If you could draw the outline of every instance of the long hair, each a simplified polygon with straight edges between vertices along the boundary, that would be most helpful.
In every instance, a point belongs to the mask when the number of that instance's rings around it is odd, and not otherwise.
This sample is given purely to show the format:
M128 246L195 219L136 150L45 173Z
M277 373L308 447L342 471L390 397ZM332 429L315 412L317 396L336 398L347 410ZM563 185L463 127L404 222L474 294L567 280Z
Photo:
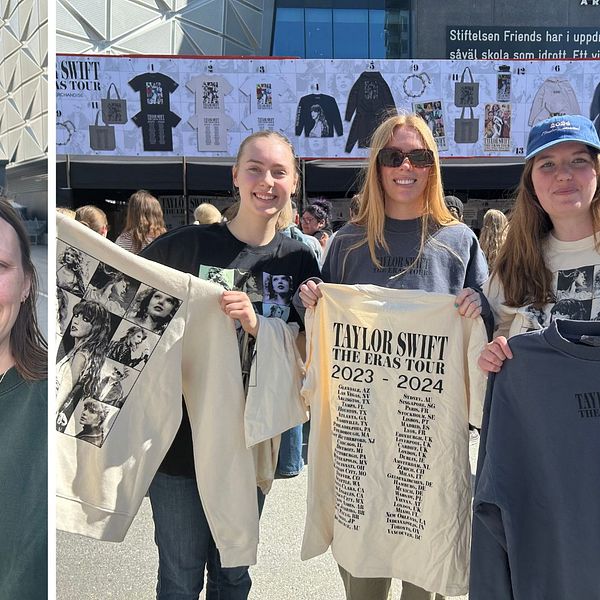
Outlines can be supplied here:
M276 141L283 143L289 149L294 167L294 171L296 176L296 186L295 191L291 198L293 199L297 197L301 188L301 174L298 160L291 142L286 136L276 131L262 130L253 133L244 139L240 144L233 169L239 168L239 162L246 147L251 142L260 138L272 138ZM276 225L276 230L284 229L290 225L293 216L291 202L288 202L279 213ZM230 221L236 216L239 209L240 196L238 188L234 186L233 196L237 203L229 207L228 218Z
M555 301L552 283L552 274L544 260L544 243L553 226L549 216L542 207L536 195L531 176L535 157L526 162L516 193L515 205L509 218L507 238L497 258L492 277L498 277L503 288L506 306L519 307L531 304L538 308L550 302ZM600 252L600 165L600 155L595 149L587 147L594 162L597 175L597 188L591 203L591 217L596 249Z
M504 213L495 209L490 209L485 213L479 239L480 245L487 259L490 272L493 268L499 252L506 238L507 232L508 219Z
M83 253L78 249L71 246L67 246L61 255L57 259L59 264L63 265L63 268L67 269L74 275L76 282L75 287L70 287L68 291L74 291L83 294L85 287L83 272ZM70 254L76 259L69 264L67 264L66 258L67 254Z
M37 274L31 258L29 239L21 218L5 197L0 199L0 217L11 226L16 233L19 241L22 270L30 282L29 294L21 305L16 320L10 333L10 348L17 372L26 380L42 380L47 378L47 343L38 327L36 304L38 285Z
M134 335L138 333L142 333L143 337L141 341L145 340L147 338L147 334L143 328L134 324L133 326L129 327L121 339L116 343L127 343L128 346L131 347L130 343Z
M138 190L129 197L127 211L126 221L124 232L130 233L132 241L132 249L135 254L139 253L150 241L166 232L166 229L162 209L158 200L149 192L145 190Z
M434 153L434 165L429 168L429 175L423 198L420 247L415 262L420 259L427 241L433 229L458 223L445 205L437 145L427 124L420 116L413 114L391 115L376 128L371 140L371 149L361 189L359 193L361 199L359 212L353 222L365 229L366 240L358 241L355 248L367 242L372 262L378 268L382 268L376 256L376 248L380 247L389 253L389 247L384 236L385 212L385 197L379 173L377 158L379 151L387 145L398 127L405 127L413 129L419 134L425 147Z
M94 396L96 391L100 376L101 367L104 361L108 346L111 322L109 312L96 301L81 300L73 309L73 317L82 315L91 325L91 330L76 351L84 352L90 357L77 383L83 391L86 396Z

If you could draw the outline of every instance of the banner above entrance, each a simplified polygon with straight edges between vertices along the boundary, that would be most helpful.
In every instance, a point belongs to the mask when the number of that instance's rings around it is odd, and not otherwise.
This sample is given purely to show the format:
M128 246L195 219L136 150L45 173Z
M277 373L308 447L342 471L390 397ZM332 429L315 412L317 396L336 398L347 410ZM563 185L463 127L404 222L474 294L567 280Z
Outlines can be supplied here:
M371 134L385 113L406 111L419 113L430 127L442 157L523 157L529 128L550 115L581 114L592 117L600 130L600 61L467 61L445 60L328 60L125 56L57 55L56 74L56 133L57 155L140 156L234 157L241 141L254 130L278 130L289 137L301 158L366 158Z

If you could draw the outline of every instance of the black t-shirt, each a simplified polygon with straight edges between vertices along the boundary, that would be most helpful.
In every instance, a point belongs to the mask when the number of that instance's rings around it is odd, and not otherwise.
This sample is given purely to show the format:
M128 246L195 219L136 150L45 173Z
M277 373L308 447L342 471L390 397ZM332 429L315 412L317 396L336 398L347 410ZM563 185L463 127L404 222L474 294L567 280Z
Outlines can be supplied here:
M159 73L147 73L137 76L129 81L129 85L140 94L140 102L141 110L132 119L137 126L142 128L144 151L173 151L172 129L181 121L179 116L170 110L170 95L177 89L178 85L174 80L167 76Z
M277 233L271 242L264 246L256 247L250 246L234 237L225 224L193 225L178 228L158 238L141 252L141 256L168 266L220 284L226 289L234 289L246 292L258 313L266 317L278 317L289 322L296 322L302 326L302 322L291 301L298 286L307 278L319 276L318 264L310 249L302 243ZM173 475L195 477L191 430L185 404L182 423L173 443L160 467L159 471Z

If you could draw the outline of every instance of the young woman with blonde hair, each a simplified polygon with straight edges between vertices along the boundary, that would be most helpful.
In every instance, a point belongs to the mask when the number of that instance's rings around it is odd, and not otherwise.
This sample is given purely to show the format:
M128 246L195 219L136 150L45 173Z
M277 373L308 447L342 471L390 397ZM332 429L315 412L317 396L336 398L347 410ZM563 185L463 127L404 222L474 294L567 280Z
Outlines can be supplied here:
M157 237L166 232L162 209L158 200L146 190L139 190L130 196L128 203L125 228L116 240L117 245L133 253L137 254Z
M504 213L495 209L490 209L485 213L482 226L479 237L479 243L487 259L489 271L492 271L497 257L506 239L508 220Z
M273 131L258 131L241 142L232 172L237 202L235 213L228 222L205 225L192 225L171 231L147 247L140 255L176 269L206 278L216 269L232 287L223 291L220 304L222 310L235 322L240 342L240 356L231 356L231 363L223 368L247 368L245 357L252 355L259 326L258 314L264 315L271 300L262 283L267 279L285 275L291 296L302 281L318 274L318 265L309 248L301 242L285 236L278 231L291 221L291 198L299 188L299 171L293 148L287 137ZM247 599L251 584L248 567L223 568L213 540L196 483L190 421L184 406L183 419L179 431L149 490L155 526L155 538L159 551L159 576L156 599L197 599L204 585L205 570L207 574L206 599L213 600L226 598ZM299 316L291 306L285 320L301 323ZM300 427L298 443L301 451L302 438ZM258 497L260 507L264 497L260 491Z
M326 258L322 272L324 281L345 284L373 284L386 287L455 294L457 311L464 316L476 319L481 313L482 299L478 290L487 278L487 265L474 233L451 215L444 202L439 159L436 143L428 126L420 116L410 114L388 117L373 133L369 160L360 196L361 200L358 215L336 234ZM392 582L390 577L368 578L355 577L339 566L348 600L386 600ZM404 581L401 600L431 600L443 597ZM321 294L314 279L301 285L299 295L305 308L315 306Z

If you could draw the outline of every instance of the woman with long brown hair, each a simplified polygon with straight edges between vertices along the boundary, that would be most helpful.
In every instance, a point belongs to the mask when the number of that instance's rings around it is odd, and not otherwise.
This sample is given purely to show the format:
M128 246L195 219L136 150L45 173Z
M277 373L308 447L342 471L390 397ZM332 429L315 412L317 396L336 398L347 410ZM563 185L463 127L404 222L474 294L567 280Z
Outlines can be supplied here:
M137 254L157 237L166 232L162 209L158 200L146 190L139 190L129 197L125 228L116 240L117 245L131 252Z
M290 297L302 280L318 274L317 262L307 246L280 233L291 221L291 198L299 188L299 171L293 147L286 137L276 131L258 131L241 142L232 172L237 202L228 222L205 225L192 225L171 231L143 250L141 256L173 268L208 279L225 284L220 303L221 310L235 322L240 342L240 356L231 356L232 364L241 365L243 381L249 385L248 372L260 323L258 315L264 315L271 299L264 291L266 277L287 276ZM226 598L247 599L251 584L247 565L230 568L223 567L207 519L211 494L223 494L217 490L205 490L200 499L196 477L198 454L193 454L190 419L184 408L184 417L173 444L150 486L149 493L155 526L155 539L159 553L158 599L196 598L203 588L206 573L206 595L207 599ZM299 323L300 317L291 306L284 320ZM132 320L146 327L140 316L132 315ZM258 490L258 508L265 496ZM211 441L207 440L206 450L212 455ZM302 434L300 426L298 440L301 452Z
M30 252L29 238L18 214L6 199L0 198L0 479L0 504L2 511L0 522L0 579L3 597L32 600L47 596L47 344L38 326L36 312L37 278Z
M552 308L561 299L573 296L574 280L589 281L589 292L572 298L580 302L586 320L590 320L600 306L600 296L591 283L600 269L600 140L590 120L580 115L569 115L549 118L535 126L530 132L525 165L517 192L515 205L510 217L507 237L485 290L496 321L495 339L483 351L479 360L480 367L489 372L500 372L504 360L513 356L506 338L519 333L549 326L554 316Z

